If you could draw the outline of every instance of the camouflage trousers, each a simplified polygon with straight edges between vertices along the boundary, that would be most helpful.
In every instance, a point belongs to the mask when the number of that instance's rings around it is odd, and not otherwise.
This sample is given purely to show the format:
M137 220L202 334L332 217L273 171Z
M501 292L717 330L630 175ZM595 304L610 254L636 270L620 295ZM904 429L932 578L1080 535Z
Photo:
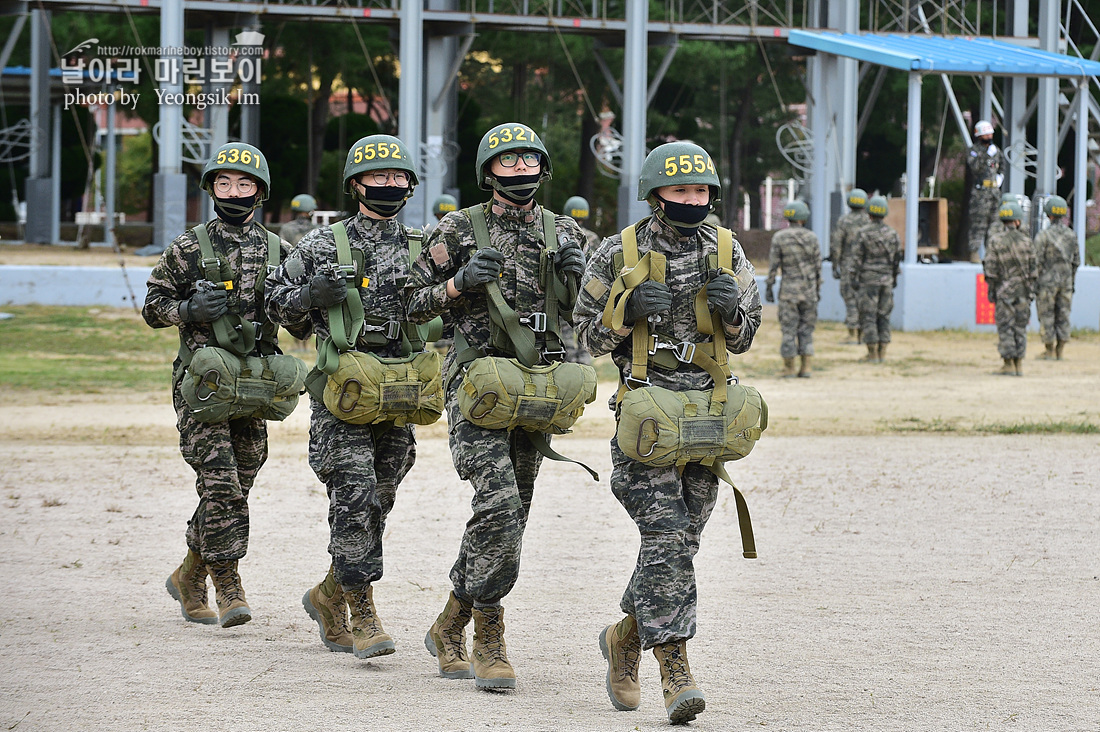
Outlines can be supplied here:
M782 358L792 358L798 355L806 355L810 356L814 355L813 336L817 318L817 301L787 300L780 297L778 305L778 318L782 333L780 353Z
M891 332L890 319L893 307L893 288L889 285L870 285L865 283L858 290L859 300L860 326L862 330L862 341L867 344L891 342Z
M182 457L196 472L196 486L199 502L187 526L186 541L189 548L209 563L219 564L238 560L245 556L248 547L249 529L248 495L258 473L268 456L266 422L257 418L237 419L219 423L204 423L194 420L177 385L173 389L173 404L176 412Z
M483 606L496 604L512 590L518 577L523 535L530 510L535 482L543 457L532 445L522 430L486 430L467 421L460 412L455 394L462 379L454 378L448 390L449 442L453 463L460 478L473 484L474 493L471 503L472 513L461 541L458 557L449 574L457 597Z
M1021 359L1025 357L1026 347L1026 332L1030 317L1030 300L1026 298L1004 298L998 297L995 306L995 319L998 335L998 351L1002 359Z
M971 198L969 213L969 250L971 254L977 253L985 243L989 227L996 218L998 214L1000 202L1000 189L989 189L995 192L991 195L982 190L975 192Z
M1039 318L1042 341L1046 344L1053 344L1057 341L1068 341L1070 336L1070 314L1073 292L1071 287L1057 285L1045 286L1040 286L1036 300L1037 313Z
M662 468L645 465L626 457L613 437L611 444L613 471L611 478L612 491L640 531L640 546L636 566L621 600L620 609L636 618L643 646L647 649L666 642L692 638L696 631L697 609L697 590L693 559L699 550L702 532L716 504L718 489L716 476L699 463L688 463L681 476L675 466Z
M858 292L852 288L851 279L847 273L847 263L843 263L839 279L840 292L845 305L846 312L844 322L845 326L849 329L853 330L859 328L859 317Z
M565 350L565 361L572 363L578 363L590 365L592 362L592 357L584 348L579 345L574 329L569 324L562 322L561 337L563 347Z
M329 552L332 558L334 577L344 588L359 588L383 577L383 555L382 540L388 515L394 504L397 487L412 467L415 460L415 435L413 426L401 427L351 424L338 419L320 402L311 398L309 464L326 487L329 500L328 522L330 529Z

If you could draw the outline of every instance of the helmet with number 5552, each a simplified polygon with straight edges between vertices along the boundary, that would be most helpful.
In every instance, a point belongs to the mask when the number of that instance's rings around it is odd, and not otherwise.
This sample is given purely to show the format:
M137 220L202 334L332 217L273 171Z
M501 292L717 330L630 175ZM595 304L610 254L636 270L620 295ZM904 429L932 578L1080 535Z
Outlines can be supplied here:
M230 170L250 175L262 184L262 190L257 197L257 203L268 199L270 191L270 176L268 164L264 155L257 147L241 142L229 142L216 149L204 167L201 179L201 188L213 197L213 182L217 172Z
M513 150L531 150L541 153L542 159L539 183L552 178L552 166L550 157L541 139L530 127L521 123L512 122L495 126L485 133L478 146L475 165L479 189L492 190L494 181L488 169L489 163L499 154Z
M713 205L722 199L722 186L711 157L700 145L685 141L677 141L660 145L649 153L642 165L639 183L638 200L653 203L650 197L655 189L666 186L679 185L704 184L710 186L710 196L709 203Z
M406 172L410 178L409 195L419 182L415 169L413 158L404 143L396 137L388 135L378 134L361 138L348 150L343 175L343 188L345 193L351 194L350 181L363 173L376 170L397 170Z

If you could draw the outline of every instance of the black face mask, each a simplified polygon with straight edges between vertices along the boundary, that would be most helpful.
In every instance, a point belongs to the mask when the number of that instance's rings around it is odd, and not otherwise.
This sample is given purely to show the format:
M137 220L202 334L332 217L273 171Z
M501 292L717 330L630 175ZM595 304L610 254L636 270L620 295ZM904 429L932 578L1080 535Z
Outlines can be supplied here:
M669 201L654 193L654 197L665 205L663 211L658 210L658 216L675 229L684 237L690 237L695 233L710 211L710 205L692 205Z
M524 206L531 202L540 186L541 178L541 172L529 175L501 176L490 174L492 187L509 201L519 206Z
M226 223L235 226L240 226L244 224L256 206L258 196L258 192L248 197L234 198L223 198L214 196L214 209L217 216Z
M406 204L406 197L409 191L408 187L380 186L364 186L361 194L358 189L353 189L355 199L369 210L378 215L387 218L395 216Z

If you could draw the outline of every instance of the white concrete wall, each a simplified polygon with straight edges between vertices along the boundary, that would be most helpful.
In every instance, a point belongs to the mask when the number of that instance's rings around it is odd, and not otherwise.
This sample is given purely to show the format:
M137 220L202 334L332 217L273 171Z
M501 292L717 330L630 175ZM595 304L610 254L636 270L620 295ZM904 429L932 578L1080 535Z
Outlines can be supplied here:
M38 304L42 305L131 307L130 293L126 286L127 278L140 307L143 303L151 267L127 267L125 279L121 267L93 267L6 265L0 267L0 306Z

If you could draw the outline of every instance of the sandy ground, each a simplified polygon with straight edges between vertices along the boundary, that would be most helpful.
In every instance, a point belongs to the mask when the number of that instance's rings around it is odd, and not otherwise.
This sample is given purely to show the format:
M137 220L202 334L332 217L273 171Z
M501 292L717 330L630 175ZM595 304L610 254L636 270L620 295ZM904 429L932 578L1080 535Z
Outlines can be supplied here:
M859 347L843 345L836 326L822 326L818 340L820 370L809 380L779 380L773 308L753 354L740 361L745 380L758 386L772 408L772 425L749 458L728 466L749 500L760 554L758 561L742 560L732 493L724 488L696 562L700 596L698 637L689 645L691 664L709 705L692 727L713 730L1100 730L1100 637L1095 633L1100 584L1100 435L978 435L974 426L1043 422L1100 423L1100 338L1075 340L1062 364L1027 360L1025 379L994 377L994 340L956 334L898 334L884 367L858 364ZM469 681L441 680L421 640L449 592L447 577L468 512L471 489L453 474L442 425L421 430L418 463L402 487L386 533L386 577L376 585L376 602L398 653L368 662L325 650L299 599L327 568L326 497L306 463L306 409L271 427L271 456L253 491L251 547L241 569L255 620L232 630L185 623L163 582L184 555L183 527L194 506L193 475L179 456L167 392L129 395L7 395L0 408L0 589L6 611L0 624L0 730L172 730L205 727L247 730L381 729L386 730L652 730L666 727L656 662L643 657L641 710L616 713L606 698L597 635L618 617L617 602L638 550L637 530L608 491L610 418L600 400L558 448L600 470L599 485L575 467L547 463L538 484L518 586L505 601L509 655L519 676L514 693L477 692Z

